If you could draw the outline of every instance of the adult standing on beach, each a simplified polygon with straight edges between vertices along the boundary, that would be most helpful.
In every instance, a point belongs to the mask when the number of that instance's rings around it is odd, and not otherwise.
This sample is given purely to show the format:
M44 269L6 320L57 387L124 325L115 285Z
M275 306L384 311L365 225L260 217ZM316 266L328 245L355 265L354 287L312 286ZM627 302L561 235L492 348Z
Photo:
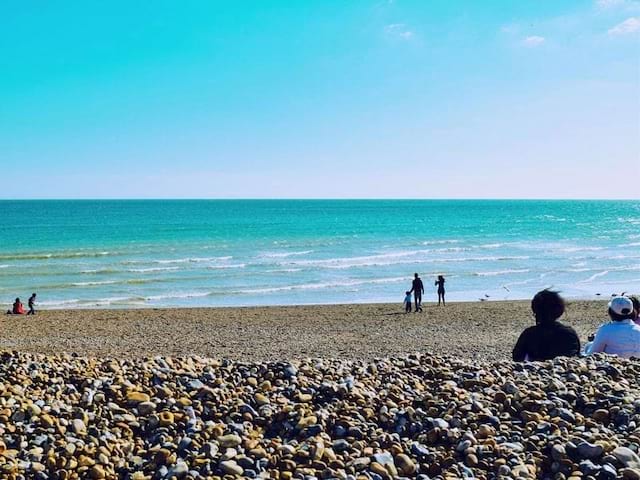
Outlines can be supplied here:
M445 278L441 275L440 274L435 282L435 286L437 286L438 301L438 305L440 305L442 300L443 307L444 306L446 306L445 299L445 290L444 286L445 282Z
M410 293L414 293L415 305L415 312L422 312L421 304L422 296L424 292L424 287L421 279L420 278L418 273L414 273L414 279L412 283L412 288Z

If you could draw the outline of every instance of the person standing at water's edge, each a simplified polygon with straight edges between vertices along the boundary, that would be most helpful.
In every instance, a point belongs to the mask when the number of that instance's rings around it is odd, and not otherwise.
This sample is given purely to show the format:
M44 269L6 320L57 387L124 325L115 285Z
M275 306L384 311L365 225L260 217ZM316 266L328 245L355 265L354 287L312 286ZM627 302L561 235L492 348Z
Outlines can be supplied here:
M28 300L28 305L29 309L27 313L27 315L32 315L36 313L35 309L35 305L36 293L32 293Z
M545 289L536 294L530 304L536 320L536 325L525 329L518 339L512 353L514 361L540 361L549 360L559 356L577 356L580 352L580 342L577 334L574 329L557 321L563 314L565 310L564 299L556 292Z
M414 279L412 283L412 288L410 292L414 294L415 304L415 312L422 312L421 304L422 296L424 292L424 287L421 279L420 278L418 273L414 273Z
M439 275L434 285L438 287L437 289L438 299L438 305L440 305L442 300L443 307L445 304L446 306L445 299L445 287L444 289L445 280L443 276Z

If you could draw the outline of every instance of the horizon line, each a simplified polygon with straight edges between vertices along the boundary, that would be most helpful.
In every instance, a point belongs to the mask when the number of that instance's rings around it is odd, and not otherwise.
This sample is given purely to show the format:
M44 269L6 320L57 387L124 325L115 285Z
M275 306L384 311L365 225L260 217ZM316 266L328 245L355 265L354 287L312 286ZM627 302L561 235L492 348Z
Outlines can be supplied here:
M35 197L31 198L0 198L1 202L10 201L640 201L640 198L633 198L625 197L621 198L611 197L606 198L578 197L567 198L557 197L471 197L94 197Z

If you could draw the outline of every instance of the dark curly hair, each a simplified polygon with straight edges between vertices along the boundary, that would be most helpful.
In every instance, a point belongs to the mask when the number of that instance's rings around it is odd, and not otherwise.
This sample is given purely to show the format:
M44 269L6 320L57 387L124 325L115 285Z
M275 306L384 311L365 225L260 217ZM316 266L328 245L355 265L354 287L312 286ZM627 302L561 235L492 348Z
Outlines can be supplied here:
M554 321L561 317L565 311L565 302L558 292L546 289L537 293L533 298L531 302L531 307L536 319L537 323L549 323Z

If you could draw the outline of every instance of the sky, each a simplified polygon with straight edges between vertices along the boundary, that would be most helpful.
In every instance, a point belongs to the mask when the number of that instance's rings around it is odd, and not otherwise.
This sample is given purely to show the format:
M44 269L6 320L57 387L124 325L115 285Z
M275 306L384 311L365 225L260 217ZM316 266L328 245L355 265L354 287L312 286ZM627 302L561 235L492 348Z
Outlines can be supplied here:
M269 0L99 1L31 2L4 0L0 25L0 198L640 198L640 0L466 0L311 0L298 2Z

